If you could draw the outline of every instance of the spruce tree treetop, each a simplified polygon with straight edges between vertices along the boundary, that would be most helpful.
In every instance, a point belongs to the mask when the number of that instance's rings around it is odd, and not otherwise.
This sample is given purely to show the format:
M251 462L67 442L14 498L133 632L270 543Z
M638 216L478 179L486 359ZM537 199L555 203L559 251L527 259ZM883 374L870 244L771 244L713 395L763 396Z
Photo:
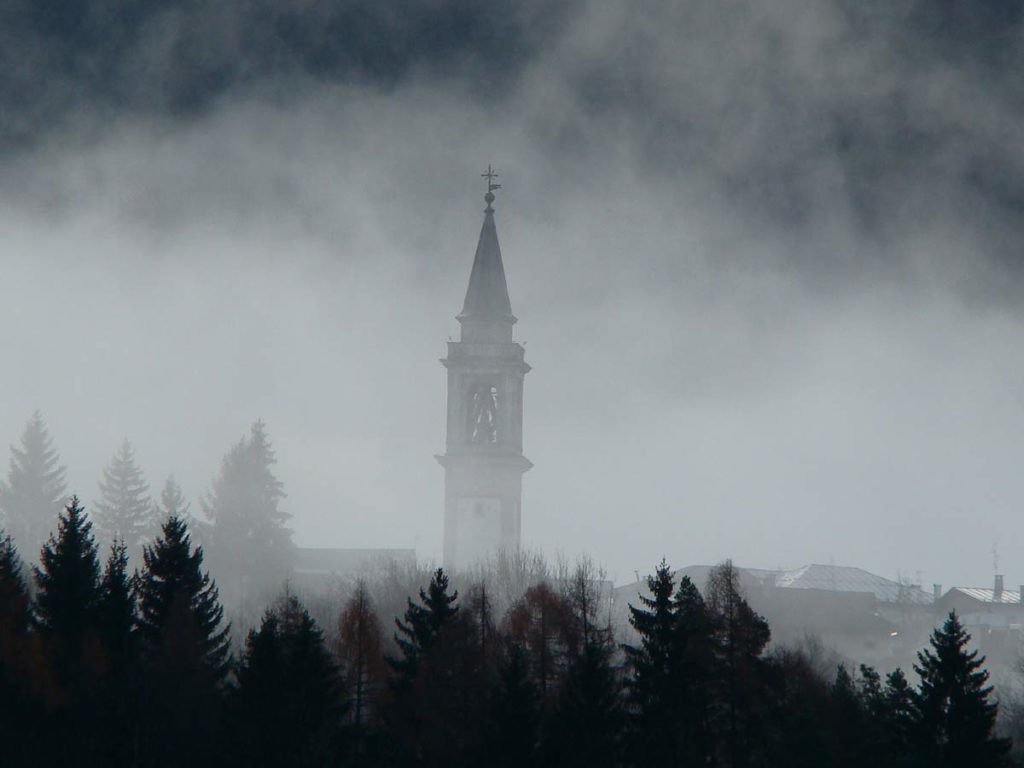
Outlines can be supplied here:
M229 646L228 627L222 626L223 614L216 586L202 569L203 557L202 547L193 549L185 523L180 518L170 517L162 527L162 535L150 546L144 547L143 556L145 567L139 578L139 608L138 629L144 650L150 657L179 652L188 652L188 649L168 647L168 643L184 634L194 642L196 661L210 671L216 680L223 680L228 668Z
M23 564L10 535L1 535L0 540L0 646L12 637L26 633L33 622Z
M136 463L134 449L129 441L125 439L103 472L103 476L99 483L101 498L94 506L94 517L98 539L109 546L115 539L123 540L130 554L137 552L152 533L152 520L153 514L149 493L149 486L141 470Z
M951 611L942 627L932 632L930 647L918 652L918 662L914 668L920 677L920 686L914 697L917 730L922 740L931 765L941 768L970 765L979 768L1002 765L1009 750L1009 741L993 736L998 707L990 698L992 686L988 685L988 673L983 667L985 659L975 650L969 650L970 636L955 613Z
M35 568L37 613L40 628L44 633L57 636L70 643L78 642L87 631L94 627L100 592L100 567L92 527L77 497L73 496L58 521L58 528L41 551L40 565Z
M66 500L65 468L60 464L58 454L41 413L37 410L29 420L21 436L20 447L11 446L10 466L6 483L0 486L0 516L17 547L33 561Z
M293 555L292 531L285 525L291 516L279 507L285 495L282 482L271 472L276 460L264 422L258 421L252 425L249 435L237 443L223 459L220 472L200 505L211 526L211 551L216 571L234 591L246 592L251 586L276 586L287 571Z
M399 682L407 682L414 676L422 653L429 649L443 627L457 615L459 609L455 604L458 598L458 591L448 594L449 578L442 568L437 568L426 590L420 589L418 605L409 599L403 622L396 617L395 621L398 632L393 636L402 655L401 659L388 657L388 662L399 674Z
M100 581L99 612L100 632L105 645L116 662L123 662L128 650L128 645L135 621L135 598L134 579L128 572L128 557L126 544L116 539L112 546Z

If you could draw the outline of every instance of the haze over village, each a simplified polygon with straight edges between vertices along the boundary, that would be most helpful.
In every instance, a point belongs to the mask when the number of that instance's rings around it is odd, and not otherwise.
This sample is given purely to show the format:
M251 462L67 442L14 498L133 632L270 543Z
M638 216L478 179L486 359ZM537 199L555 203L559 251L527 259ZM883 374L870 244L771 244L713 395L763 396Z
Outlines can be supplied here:
M609 622L631 642L644 634L629 613L662 559L704 591L724 582L711 568L726 561L753 608L769 620L775 649L815 639L841 662L909 670L930 634L953 609L1007 681L1018 667L1024 612L1024 471L1024 272L1023 5L931 3L651 3L642 10L605 2L496 3L477 10L446 2L389 12L363 3L254 4L144 3L134 16L120 0L40 11L18 0L0 23L0 444L12 446L11 489L27 424L38 412L87 518L109 501L110 464L127 439L152 503L173 475L236 628L232 654L284 584L329 628L360 577L392 560L427 579L437 566L461 577L497 554L542 558L565 584L572 573L594 585ZM211 543L233 449L266 439L288 553L262 583ZM0 528L18 529L11 501L0 492ZM142 544L159 536L155 522L131 553L132 568L143 568ZM407 595L369 591L399 613ZM40 536L20 556L36 564Z

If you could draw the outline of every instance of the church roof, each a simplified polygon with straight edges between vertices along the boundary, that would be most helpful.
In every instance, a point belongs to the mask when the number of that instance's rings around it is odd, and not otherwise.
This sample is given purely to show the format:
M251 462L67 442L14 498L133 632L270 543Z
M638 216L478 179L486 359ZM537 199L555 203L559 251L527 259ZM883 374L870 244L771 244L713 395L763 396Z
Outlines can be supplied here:
M463 308L459 318L474 317L486 317L498 319L513 319L503 264L494 219L494 211L490 204L494 196L488 193L489 199L476 251Z

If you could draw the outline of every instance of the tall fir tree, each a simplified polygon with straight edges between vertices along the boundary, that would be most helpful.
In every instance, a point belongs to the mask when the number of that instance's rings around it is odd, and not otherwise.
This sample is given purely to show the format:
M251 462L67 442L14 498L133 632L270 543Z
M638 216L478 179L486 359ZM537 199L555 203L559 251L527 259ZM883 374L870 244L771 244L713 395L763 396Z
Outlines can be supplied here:
M124 737L132 732L135 713L132 701L137 645L134 629L136 618L136 598L134 577L128 573L128 557L126 545L118 539L111 546L100 582L98 605L99 634L105 661L105 670L99 689L98 725L96 730L99 742L100 764L112 768L132 765L132 741Z
M125 544L130 557L136 556L154 532L154 515L149 493L149 485L136 462L134 448L125 438L103 473L99 486L101 497L94 505L94 519L97 537L101 544L109 546L117 539Z
M165 521L172 517L180 518L185 523L196 546L203 546L205 551L210 539L210 524L201 520L192 514L190 504L187 500L181 487L174 475L169 475L166 480L158 498L153 505L153 510L151 514L152 528L149 538L153 541L160 533L161 527Z
M17 547L30 561L34 560L67 499L65 476L65 467L60 464L59 456L41 413L37 410L29 420L21 436L20 447L11 446L11 460L6 483L0 485L0 521L12 537Z
M540 695L531 677L528 653L520 644L507 640L498 670L498 678L489 703L489 728L487 742L486 763L497 768L511 768L534 764L537 758L541 722Z
M100 567L91 524L77 498L73 496L58 521L57 530L42 549L39 566L35 568L37 620L42 647L58 688L52 717L60 722L64 735L61 739L48 741L42 745L43 759L59 764L93 765L99 754L96 740L99 696L104 670L99 625L100 583Z
M990 698L993 689L988 683L988 673L983 667L985 659L978 656L977 650L969 650L970 636L955 613L951 611L942 627L932 632L930 647L918 652L918 662L914 668L920 678L919 688L914 696L915 730L924 763L935 768L951 768L970 765L974 768L993 768L1005 765L1010 746L1008 740L994 736L998 707Z
M223 613L216 586L203 569L203 550L193 547L185 524L180 518L172 517L163 524L160 538L143 549L144 569L139 577L137 630L140 646L142 677L140 728L136 743L142 745L136 758L142 766L213 765L216 758L217 735L221 716L223 688L230 665L228 627L223 625Z
M630 621L642 641L640 647L626 646L624 650L632 672L630 689L634 718L630 751L634 761L640 764L705 764L710 748L708 731L709 703L707 693L713 662L711 639L712 625L703 597L687 576L682 577L677 590L668 564L663 560L647 583L650 596L640 595L640 607L630 606Z
M39 566L35 568L36 591L35 600L39 631L48 644L48 648L58 680L72 686L79 680L87 650L86 645L97 641L99 628L100 570L96 543L92 534L92 525L77 497L73 496L59 517L57 530L42 549Z
M264 422L258 421L252 425L249 435L238 442L223 459L220 471L201 503L202 509L210 525L210 544L213 567L232 594L246 595L278 586L291 564L294 552L292 532L286 525L290 515L279 507L285 495L282 482L271 471L276 459Z
M31 630L33 622L30 599L23 565L10 535L0 534L0 742L3 759L12 765L32 765L38 758L36 729L43 718L34 691L39 682L35 643Z
M544 764L569 768L610 768L621 765L623 731L625 722L618 672L612 665L611 647L598 636L584 643L580 652L572 661L558 699L557 705L545 734Z
M387 662L396 674L393 683L398 688L409 686L416 675L421 658L431 647L443 628L458 614L458 591L449 594L449 578L442 568L437 568L426 590L420 588L418 605L408 598L404 621L395 620L398 631L393 637L401 655L387 657Z
M403 620L395 619L397 631L394 636L399 655L385 657L392 670L390 707L387 713L387 722L393 736L391 762L414 761L419 764L434 766L449 765L465 756L463 748L464 734L457 730L457 720L451 716L453 709L458 709L459 697L457 682L466 679L460 674L459 655L468 650L464 643L466 626L457 603L458 591L449 592L449 579L444 571L438 567L426 589L420 589L418 604L409 599Z
M232 698L232 743L228 751L232 761L239 766L262 764L299 768L336 764L344 757L342 719L345 706L339 673L335 662L325 645L321 631L297 598L288 594L282 599L276 609L265 614L260 628L249 633L238 671L238 684Z

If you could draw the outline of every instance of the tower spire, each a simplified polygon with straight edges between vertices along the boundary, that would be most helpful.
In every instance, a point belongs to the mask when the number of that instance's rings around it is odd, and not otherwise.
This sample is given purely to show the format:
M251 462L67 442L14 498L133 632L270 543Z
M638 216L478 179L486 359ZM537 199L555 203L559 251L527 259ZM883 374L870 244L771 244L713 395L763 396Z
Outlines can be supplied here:
M497 235L492 204L495 200L494 191L502 187L494 181L498 175L489 164L486 172L480 175L487 180L487 191L484 197L487 204L463 307L458 319L463 327L463 336L469 330L469 335L475 335L466 325L479 326L478 330L500 331L511 339L511 325L517 322L512 313L501 253Z

